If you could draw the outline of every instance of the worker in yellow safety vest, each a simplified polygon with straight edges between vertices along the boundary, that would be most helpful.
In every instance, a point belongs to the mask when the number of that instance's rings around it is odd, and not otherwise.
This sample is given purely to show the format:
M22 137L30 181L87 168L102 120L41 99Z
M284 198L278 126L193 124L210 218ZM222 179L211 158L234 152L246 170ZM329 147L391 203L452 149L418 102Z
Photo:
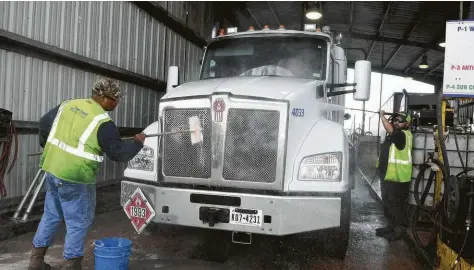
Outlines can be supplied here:
M134 140L121 140L117 128L106 111L112 111L117 107L119 99L124 95L120 90L116 82L110 79L101 78L92 86L92 98L67 100L51 110L42 117L39 122L39 145L44 148L40 161L40 166L45 173L46 178L45 182L47 189L44 207L44 212L33 240L33 247L28 270L51 269L50 265L43 261L48 247L52 245L54 235L63 219L66 225L66 234L63 255L65 260L60 269L81 269L81 262L84 255L84 244L88 229L92 224L95 212L96 194L96 175L104 158L101 153L105 153L112 161L125 162L130 160L142 149L145 137L142 133L135 136Z
M381 183L382 195L382 199L384 207L384 214L388 221L388 226L376 229L376 235L392 241L401 239L404 235L406 222L406 210L412 173L412 149L413 137L410 128L410 116L400 112L393 115L391 123L384 115L386 113L381 109L380 114L382 123L387 133L386 137L380 148L380 155L377 161L377 167Z

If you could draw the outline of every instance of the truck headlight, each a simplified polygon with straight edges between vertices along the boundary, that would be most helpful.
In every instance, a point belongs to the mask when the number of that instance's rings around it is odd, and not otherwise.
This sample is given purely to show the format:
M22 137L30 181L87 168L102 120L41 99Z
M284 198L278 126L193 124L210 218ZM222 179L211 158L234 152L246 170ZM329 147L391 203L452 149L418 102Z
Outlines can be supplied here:
M154 151L151 147L144 146L140 152L128 163L128 168L137 170L152 171L154 170Z
M313 181L317 180L324 181L332 181L336 182L341 180L341 173L342 153L326 153L307 157L303 159L300 165L298 177L299 180L308 180Z

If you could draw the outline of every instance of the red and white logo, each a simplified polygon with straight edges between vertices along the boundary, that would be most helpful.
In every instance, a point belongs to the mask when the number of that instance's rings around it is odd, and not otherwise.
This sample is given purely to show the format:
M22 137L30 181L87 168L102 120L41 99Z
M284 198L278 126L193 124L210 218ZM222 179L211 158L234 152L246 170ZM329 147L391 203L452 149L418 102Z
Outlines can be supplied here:
M150 222L156 214L153 208L144 195L140 188L137 188L130 198L125 204L123 208L130 221L139 235Z
M217 122L222 122L223 120L223 113L225 109L226 105L223 99L219 98L215 100L213 104L214 117L214 121Z

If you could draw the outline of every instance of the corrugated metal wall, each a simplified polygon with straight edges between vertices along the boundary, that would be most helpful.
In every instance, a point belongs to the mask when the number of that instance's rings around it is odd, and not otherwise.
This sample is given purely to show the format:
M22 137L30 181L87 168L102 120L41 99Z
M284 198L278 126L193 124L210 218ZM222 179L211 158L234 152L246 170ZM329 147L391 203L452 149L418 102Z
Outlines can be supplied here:
M130 2L0 2L0 29L5 30L115 66L140 74L165 81L167 74L167 67L171 65L179 65L181 82L199 79L199 63L203 50L168 28L162 23L156 20ZM0 50L0 107L13 111L14 120L31 121L38 121L42 115L65 99L88 97L93 83L100 75L41 60L5 50ZM116 110L110 114L119 127L145 127L157 119L157 110L161 93L125 82L119 81L119 86L129 94L121 102ZM39 157L27 157L28 153L40 152L37 135L19 135L20 154L12 173L5 177L9 198L24 195L38 168ZM211 29L210 2L158 2L161 6L169 11L177 19L187 25L204 38L206 30ZM98 182L120 178L126 165L112 162L108 159L104 164L98 177Z
M167 67L171 64L178 64L182 71L189 67L184 63L186 46L197 47L165 26L131 3L119 2L0 2L0 28L63 49L112 65L147 76L164 80ZM205 17L206 9L206 2L166 2L161 5L169 5L168 10L179 20L185 23L186 12L189 8L188 26L204 37L204 29L210 28L210 16ZM194 59L189 59L189 65L197 67L201 54ZM190 74L185 80L187 81L196 78L197 74ZM163 65L167 52L171 58ZM168 48L165 52L165 44Z

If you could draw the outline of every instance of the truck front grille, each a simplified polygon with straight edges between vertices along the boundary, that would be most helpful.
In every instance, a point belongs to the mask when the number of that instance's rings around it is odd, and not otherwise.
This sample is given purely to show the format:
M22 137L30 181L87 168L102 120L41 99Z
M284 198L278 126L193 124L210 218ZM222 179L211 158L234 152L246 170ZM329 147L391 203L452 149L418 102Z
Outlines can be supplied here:
M198 178L210 178L211 174L211 118L210 109L165 109L164 114L164 131L167 132L182 130L189 130L189 118L193 116L198 116L201 121L203 132L203 142L193 145L191 143L190 132L163 136L163 171L166 176Z
M229 109L227 129L225 139L223 173L223 178L229 180L272 183L276 180L278 145L279 122L280 116L278 111L257 110L249 109Z

